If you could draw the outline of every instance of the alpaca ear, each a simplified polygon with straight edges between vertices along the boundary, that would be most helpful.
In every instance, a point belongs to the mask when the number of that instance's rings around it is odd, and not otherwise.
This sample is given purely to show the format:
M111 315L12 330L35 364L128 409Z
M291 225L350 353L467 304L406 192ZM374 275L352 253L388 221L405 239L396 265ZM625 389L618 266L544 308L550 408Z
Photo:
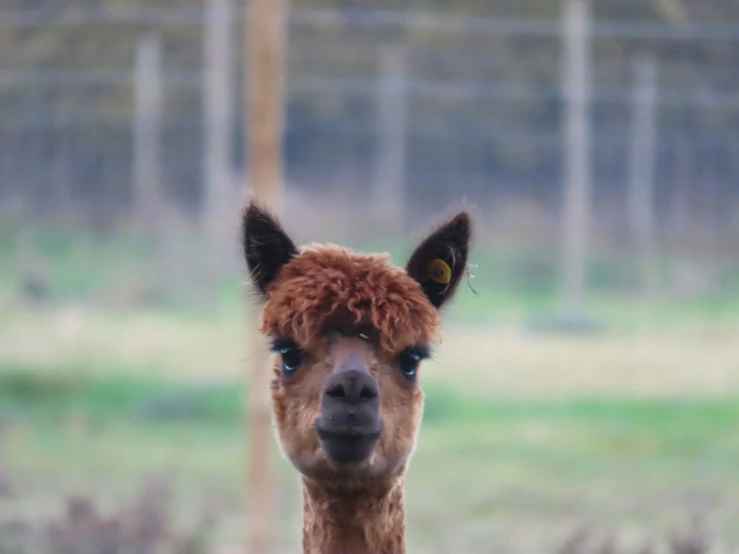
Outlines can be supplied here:
M294 244L275 218L267 211L254 203L250 202L243 214L242 227L244 253L247 265L253 281L263 295L277 276L282 267L290 261L299 252Z
M410 276L419 282L424 292L432 304L438 309L450 299L451 299L462 277L466 270L471 232L471 218L467 212L462 211L427 237L416 249L411 256L406 266L406 270Z

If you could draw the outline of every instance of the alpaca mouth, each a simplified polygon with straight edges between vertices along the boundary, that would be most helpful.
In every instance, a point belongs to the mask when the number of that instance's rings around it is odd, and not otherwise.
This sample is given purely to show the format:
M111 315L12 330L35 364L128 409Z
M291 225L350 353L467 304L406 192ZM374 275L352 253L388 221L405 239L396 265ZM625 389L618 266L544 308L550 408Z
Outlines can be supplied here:
M316 430L324 450L330 459L335 463L344 464L360 463L368 459L371 455L381 435L383 426L380 420L377 429L368 431L355 426L348 426L331 429L321 426L319 422L316 423Z

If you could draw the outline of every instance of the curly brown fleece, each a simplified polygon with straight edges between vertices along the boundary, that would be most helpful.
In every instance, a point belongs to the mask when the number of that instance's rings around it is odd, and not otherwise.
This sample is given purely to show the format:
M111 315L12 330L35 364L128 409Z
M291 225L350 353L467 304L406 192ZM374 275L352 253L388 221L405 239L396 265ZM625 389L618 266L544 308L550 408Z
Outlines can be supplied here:
M419 284L402 269L392 266L387 255L361 255L339 246L329 245L314 245L307 248L285 265L267 291L267 300L262 313L261 331L269 336L290 336L302 346L307 346L329 326L348 320L357 327L367 326L377 331L379 345L388 352L395 352L408 344L427 343L440 338L440 317L438 311L431 305Z

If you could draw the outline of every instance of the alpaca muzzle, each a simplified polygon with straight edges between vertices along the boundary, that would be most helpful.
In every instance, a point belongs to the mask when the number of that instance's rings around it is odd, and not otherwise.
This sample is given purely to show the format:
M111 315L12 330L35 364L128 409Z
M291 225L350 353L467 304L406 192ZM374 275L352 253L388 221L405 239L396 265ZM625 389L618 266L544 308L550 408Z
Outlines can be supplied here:
M362 366L338 372L329 379L323 391L321 415L316 422L316 430L326 453L331 460L337 463L359 463L369 458L382 433L383 424L379 414L379 393L377 383Z

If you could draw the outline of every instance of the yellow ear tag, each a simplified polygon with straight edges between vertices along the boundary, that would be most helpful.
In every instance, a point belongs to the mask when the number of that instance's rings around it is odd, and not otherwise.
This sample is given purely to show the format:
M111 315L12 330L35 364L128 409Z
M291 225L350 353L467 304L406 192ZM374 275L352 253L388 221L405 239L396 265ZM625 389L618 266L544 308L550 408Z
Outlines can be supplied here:
M452 272L451 268L447 263L440 259L434 259L429 264L428 269L430 278L435 282L444 285L449 284L452 278Z

